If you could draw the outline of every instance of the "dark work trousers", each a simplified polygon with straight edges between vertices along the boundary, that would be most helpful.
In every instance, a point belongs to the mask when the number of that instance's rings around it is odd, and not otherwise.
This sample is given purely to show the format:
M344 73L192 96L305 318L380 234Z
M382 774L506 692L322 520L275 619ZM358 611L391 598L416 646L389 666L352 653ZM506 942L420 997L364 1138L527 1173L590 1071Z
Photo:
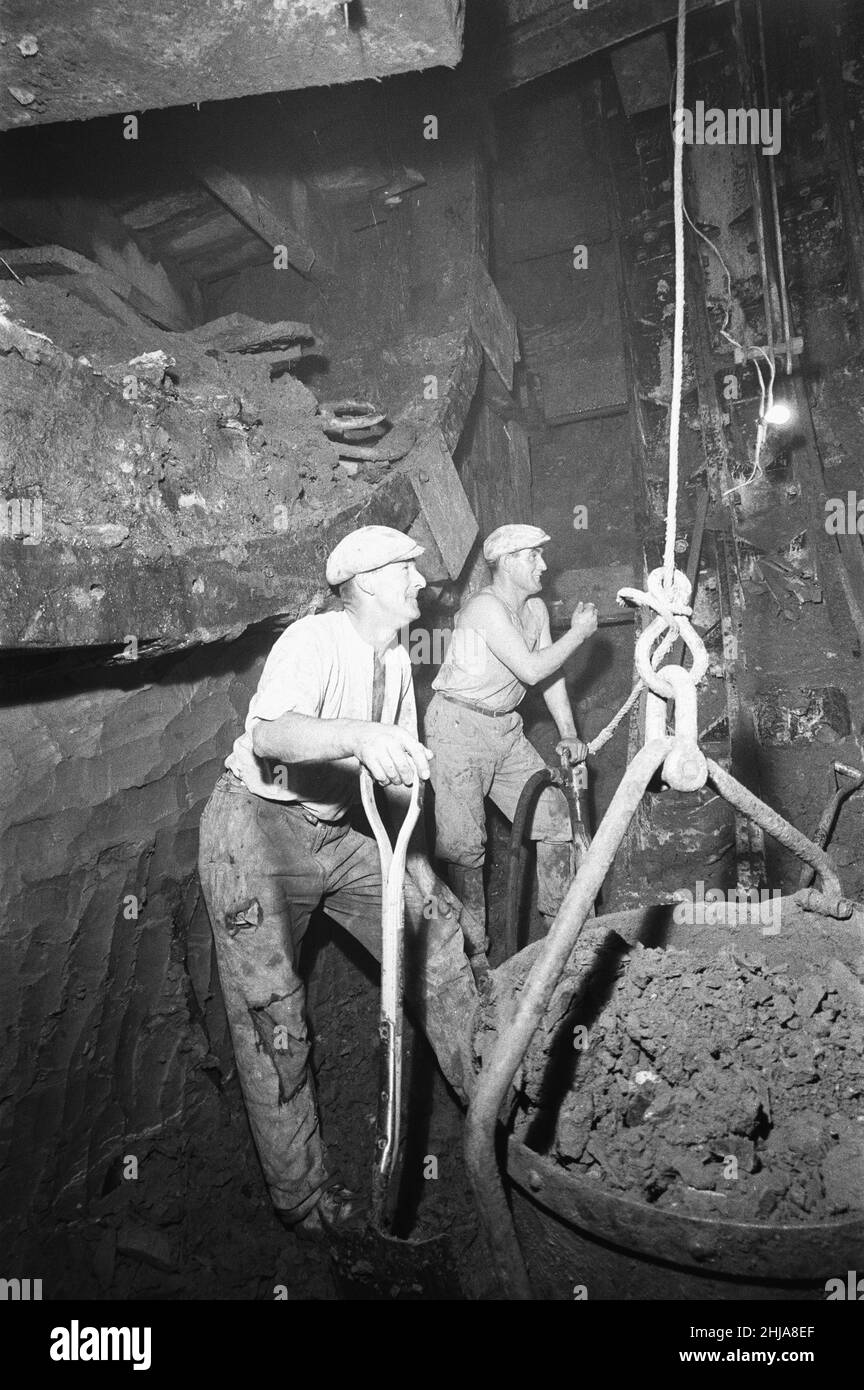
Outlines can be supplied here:
M434 755L430 771L435 793L436 855L464 869L483 869L487 836L484 798L488 797L512 823L523 788L530 777L547 765L524 734L522 718L516 711L499 719L436 696L431 701L425 717L426 740ZM566 798L561 790L550 786L541 793L535 805L530 834L537 843L538 911L548 917L555 917L572 881L574 869L571 857L572 832Z
M328 1177L310 1068L304 986L297 969L301 944L312 914L319 905L380 961L382 896L379 860L375 841L346 822L335 824L318 821L300 806L259 798L229 771L222 774L201 817L199 873L214 936L220 978L241 1083L254 1138L274 1205L298 1221L314 1206ZM456 916L424 918L422 897L406 877L405 994L412 1012L430 1040L446 1078L465 1101L473 1078L470 1035L478 998Z

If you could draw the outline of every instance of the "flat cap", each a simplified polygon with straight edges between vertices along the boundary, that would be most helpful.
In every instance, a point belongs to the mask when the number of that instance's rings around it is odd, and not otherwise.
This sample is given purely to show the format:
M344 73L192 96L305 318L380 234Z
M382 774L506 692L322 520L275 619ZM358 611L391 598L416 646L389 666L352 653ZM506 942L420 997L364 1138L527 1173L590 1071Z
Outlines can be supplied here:
M359 574L380 568L390 563L406 561L417 557L423 553L423 547L419 545L409 536L393 528L376 525L371 525L356 529L340 540L328 557L326 568L326 579L328 584L336 586Z
M493 531L487 538L483 547L483 554L488 563L493 563L505 555L524 549L537 547L550 540L549 536L538 527L522 524L506 524Z

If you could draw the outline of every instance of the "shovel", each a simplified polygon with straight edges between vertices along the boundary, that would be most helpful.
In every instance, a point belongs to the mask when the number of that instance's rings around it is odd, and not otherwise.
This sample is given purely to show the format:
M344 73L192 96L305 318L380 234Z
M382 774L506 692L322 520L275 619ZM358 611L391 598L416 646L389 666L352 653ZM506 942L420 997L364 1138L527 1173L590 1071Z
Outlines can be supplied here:
M421 1239L399 1239L392 1233L399 1191L403 1042L404 879L409 840L421 810L421 784L416 769L409 806L393 847L377 809L372 780L365 768L361 770L361 799L378 847L381 866L382 904L381 1002L379 1019L380 1063L370 1221L364 1233L340 1236L333 1258L342 1297L353 1299L461 1299L462 1294L448 1237L443 1234Z
M587 767L585 762L575 763L569 750L565 748L560 752L561 772L561 783L568 805L570 817L572 840L572 860L574 877L581 866L591 842L591 836L588 828L587 805ZM592 906L589 916L595 915L595 910Z

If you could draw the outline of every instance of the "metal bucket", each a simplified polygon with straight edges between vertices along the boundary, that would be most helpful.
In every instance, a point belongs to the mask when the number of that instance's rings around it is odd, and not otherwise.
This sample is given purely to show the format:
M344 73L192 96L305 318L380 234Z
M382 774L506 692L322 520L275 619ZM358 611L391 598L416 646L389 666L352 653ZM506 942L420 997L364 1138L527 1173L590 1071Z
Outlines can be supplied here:
M828 1279L846 1279L848 1270L864 1272L864 1212L837 1219L789 1224L766 1221L744 1222L686 1215L655 1208L641 1200L603 1190L597 1181L573 1174L511 1136L507 1163L514 1220L535 1295L539 1299L662 1300L825 1300ZM862 950L861 917L844 924L811 914L792 914L792 930L768 938L754 926L735 922L735 945L790 962L790 971L825 963L832 955L860 967ZM669 912L662 919L660 931L655 911L646 941L647 912L597 919L631 943L643 938L647 944L685 946L701 955L730 941L723 928L676 927Z

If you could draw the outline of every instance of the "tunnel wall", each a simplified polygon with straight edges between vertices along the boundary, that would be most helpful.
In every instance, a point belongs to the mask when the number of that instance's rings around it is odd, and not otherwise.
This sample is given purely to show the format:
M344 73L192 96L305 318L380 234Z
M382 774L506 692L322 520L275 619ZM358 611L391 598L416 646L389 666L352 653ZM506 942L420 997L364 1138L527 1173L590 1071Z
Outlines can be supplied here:
M202 1020L209 983L208 947L187 943L183 932L196 904L197 828L201 810L242 721L268 644L258 635L221 648L199 650L146 679L66 676L43 685L40 699L6 709L4 872L2 894L4 928L3 1009L7 1040L3 1052L2 1209L23 1214L50 1206L58 1216L95 1194L112 1162L171 1120L183 1116L189 1075L209 1051ZM201 1002L192 995L194 974ZM58 698L56 685L69 686Z

